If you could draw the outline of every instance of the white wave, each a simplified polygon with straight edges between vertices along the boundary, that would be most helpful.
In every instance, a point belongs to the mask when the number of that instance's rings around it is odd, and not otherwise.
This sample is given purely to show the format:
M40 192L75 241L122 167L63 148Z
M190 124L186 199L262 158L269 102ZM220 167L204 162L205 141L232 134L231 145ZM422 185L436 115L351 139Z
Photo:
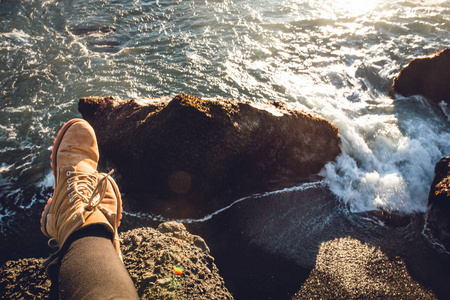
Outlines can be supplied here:
M15 195L18 195L22 193L22 189L20 188L13 190L8 193L6 197L11 197Z
M14 29L10 32L0 34L0 37L5 38L7 38L12 41L24 44L28 43L30 38L30 35L21 30Z
M444 254L450 255L450 249L447 249L444 244L443 244L434 236L433 232L429 226L428 219L428 211L424 216L425 220L423 228L421 233L430 243L433 247L441 253L446 253Z
M173 219L164 217L159 215L155 215L147 213L141 212L128 212L124 211L123 214L139 218L140 219L149 219L153 221L161 222L176 221L176 222L189 224L194 223L204 222L210 220L215 216L229 209L235 205L245 200L258 198L265 197L278 194L282 194L297 191L304 191L312 188L316 188L321 187L326 185L325 180L313 182L305 183L298 186L262 193L256 194L238 199L229 205L218 210L201 218L197 219Z
M433 112L430 106L420 98L397 98L397 113L391 113L395 110L394 103L387 107L385 114L367 114L354 118L341 114L338 119L332 122L339 128L343 143L342 147L343 153L335 162L327 164L321 174L325 177L330 189L346 203L354 212L382 209L389 211L399 211L409 213L418 211L423 212L426 208L429 189L433 176L434 167L437 162L450 151L450 134L447 129L438 125L441 121Z
M31 207L32 207L37 203L39 203L46 202L41 199L38 199L37 195L33 195L29 204L25 206L24 205L20 205L17 207L21 207L19 208L26 210L31 209Z
M0 166L0 174L4 172L6 172L10 171L13 166L13 164L11 165L5 164L7 163L2 163Z
M41 181L37 183L37 186L43 188L50 188L54 187L54 177L52 171L50 171Z
M450 121L450 111L446 102L445 101L441 101L439 104L439 106L444 114L447 118L448 121Z

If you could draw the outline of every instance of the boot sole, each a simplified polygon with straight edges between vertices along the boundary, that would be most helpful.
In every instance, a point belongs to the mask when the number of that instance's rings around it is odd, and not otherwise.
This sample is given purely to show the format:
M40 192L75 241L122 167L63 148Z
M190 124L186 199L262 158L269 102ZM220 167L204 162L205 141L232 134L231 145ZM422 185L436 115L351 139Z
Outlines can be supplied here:
M56 156L60 144L64 135L71 126L79 122L87 122L82 119L72 119L64 124L62 128L59 131L53 145L51 155L50 157L51 161L52 172L54 176L54 186L56 189L57 183L57 172L54 171L57 165ZM49 198L47 202L41 215L40 223L41 227L41 232L48 237L52 237L46 232L45 228L47 220L47 215L50 209L52 202L52 198Z

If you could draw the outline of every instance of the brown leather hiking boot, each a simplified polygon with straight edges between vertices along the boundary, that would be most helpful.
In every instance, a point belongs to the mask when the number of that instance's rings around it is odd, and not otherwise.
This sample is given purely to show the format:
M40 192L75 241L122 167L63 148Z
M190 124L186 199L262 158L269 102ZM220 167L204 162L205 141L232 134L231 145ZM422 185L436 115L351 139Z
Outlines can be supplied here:
M97 142L94 130L84 119L73 119L66 123L59 132L52 148L51 163L55 180L55 185L53 197L49 199L42 214L41 223L41 231L50 238L49 246L61 249L68 237L74 232L89 225L101 224L112 233L112 241L117 253L121 256L118 232L122 210L122 202L119 190L113 179L109 176L112 172L108 174L98 173L97 168L99 156Z

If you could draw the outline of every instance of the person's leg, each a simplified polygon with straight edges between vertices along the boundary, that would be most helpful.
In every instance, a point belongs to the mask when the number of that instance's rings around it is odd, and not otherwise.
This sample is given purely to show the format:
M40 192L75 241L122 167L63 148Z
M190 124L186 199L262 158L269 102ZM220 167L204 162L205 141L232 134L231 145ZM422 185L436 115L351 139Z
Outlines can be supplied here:
M42 214L41 223L41 231L50 238L49 245L60 250L44 262L46 269L52 280L52 287L51 296L55 296L56 289L62 298L87 299L101 298L106 299L120 298L133 299L138 297L130 278L122 263L118 231L122 210L122 201L118 186L109 174L97 173L97 167L99 156L97 142L94 130L84 119L73 119L66 123L59 132L53 146L51 160L55 183L53 197L49 199Z
M102 226L93 225L82 229L71 235L62 250L59 274L59 293L60 299L137 299L138 295L131 279L121 260L117 254L111 242L111 234Z

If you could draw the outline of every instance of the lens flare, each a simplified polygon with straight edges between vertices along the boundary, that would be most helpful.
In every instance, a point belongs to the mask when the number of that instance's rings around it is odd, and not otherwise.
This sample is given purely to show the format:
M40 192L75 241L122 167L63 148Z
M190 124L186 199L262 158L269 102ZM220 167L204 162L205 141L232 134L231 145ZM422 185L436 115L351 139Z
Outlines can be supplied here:
M178 275L179 275L183 274L183 270L184 271L182 267L178 266L174 266L173 269L174 273Z

